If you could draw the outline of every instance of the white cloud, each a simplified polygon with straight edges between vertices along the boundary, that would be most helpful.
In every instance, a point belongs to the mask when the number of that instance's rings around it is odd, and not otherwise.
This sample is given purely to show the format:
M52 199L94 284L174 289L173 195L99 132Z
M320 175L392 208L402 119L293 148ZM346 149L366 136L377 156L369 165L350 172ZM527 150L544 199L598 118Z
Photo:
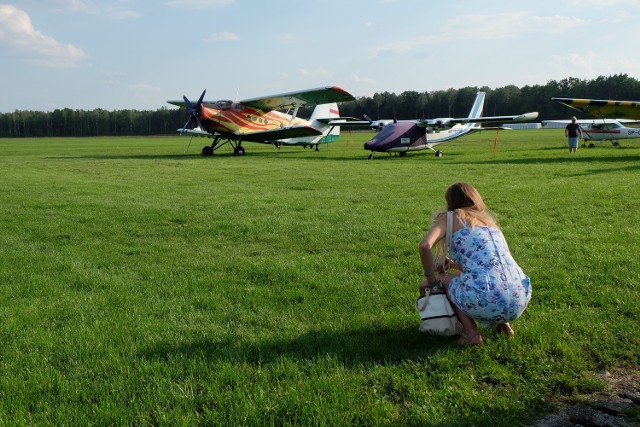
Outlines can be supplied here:
M552 64L559 70L561 74L574 76L582 78L591 78L595 76L616 74L623 70L628 74L637 75L640 71L640 62L631 56L609 55L602 55L590 50L580 53L573 53L566 55L552 55Z
M640 6L640 0L570 0L568 4L572 7L576 7L583 8L587 7L596 8L602 8L609 9L615 7L627 7Z
M375 57L392 54L413 53L420 48L425 50L431 46L443 46L449 43L464 40L473 40L482 39L486 40L512 38L527 34L553 34L570 31L578 27L587 25L590 21L573 17L556 15L552 16L536 16L526 12L506 12L501 14L489 15L460 15L448 20L441 31L436 34L388 43L370 49L371 56Z
M354 73L351 76L352 81L357 84L376 84L375 80L366 77L362 77Z
M205 42L231 41L238 41L239 37L234 33L230 32L219 32L221 33L216 33L212 34L206 38L205 37Z
M493 15L463 15L449 20L445 28L444 36L451 39L465 39L470 38L493 39L518 36L522 34L541 33L558 33L568 31L580 26L587 25L590 21L574 17L557 15L549 16L536 16L526 12L509 12Z
M164 3L169 7L188 8L203 8L223 6L229 4L233 4L236 0L169 0Z
M46 0L44 1L58 8L76 13L83 13L93 15L99 15L108 17L114 19L125 19L138 18L142 15L140 13L127 7L125 1L115 1L108 2L92 0Z
M329 75L329 73L326 69L322 68L310 69L302 68L297 70L297 74L302 77L307 78L309 78L324 77Z
M87 54L81 49L70 44L63 44L51 37L43 34L34 28L28 14L11 5L0 5L0 52L4 51L12 55L24 58L29 63L47 67L73 67L79 62L87 58Z

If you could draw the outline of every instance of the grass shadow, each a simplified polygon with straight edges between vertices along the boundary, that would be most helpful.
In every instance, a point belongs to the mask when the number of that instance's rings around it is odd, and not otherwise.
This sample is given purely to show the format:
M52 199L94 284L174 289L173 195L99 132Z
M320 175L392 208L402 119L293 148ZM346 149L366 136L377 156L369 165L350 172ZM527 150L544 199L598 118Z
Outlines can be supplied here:
M601 164L623 162L640 162L640 156L618 157L609 157L605 158L599 157L580 157L579 155L571 157L553 157L552 158L540 157L513 158L507 159L494 159L471 162L448 162L448 164L462 164L467 165L471 164L478 165L509 165L507 164L518 165L545 164L573 164L577 163L582 164ZM630 166L631 169L640 167L640 166Z
M223 339L207 338L185 343L176 343L164 342L143 352L142 356L151 359L169 359L176 355L237 363L241 361L257 365L274 361L284 356L294 360L305 361L332 356L347 366L362 364L400 364L407 360L414 360L432 355L456 346L453 338L430 336L421 333L414 327L409 328L368 328L344 331L332 331L320 330L308 332L296 337L245 341L241 338L233 337Z
M203 158L203 156L191 154L165 154L161 155L155 154L142 154L120 155L97 155L93 154L84 156L79 155L73 156L51 156L43 158L46 160L183 160L191 158Z

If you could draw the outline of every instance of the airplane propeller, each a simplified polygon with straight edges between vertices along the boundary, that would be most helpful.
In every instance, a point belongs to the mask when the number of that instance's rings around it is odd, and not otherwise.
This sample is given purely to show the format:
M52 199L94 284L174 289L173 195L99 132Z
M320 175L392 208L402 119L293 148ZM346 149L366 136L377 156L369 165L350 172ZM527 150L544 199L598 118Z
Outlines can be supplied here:
M199 119L199 115L201 111L201 105L206 92L206 88L202 93L195 105L193 105L187 97L183 95L183 99L185 102L186 107L190 114L189 119L183 128L186 129L186 127L192 120L195 121L200 129L203 129L202 124Z

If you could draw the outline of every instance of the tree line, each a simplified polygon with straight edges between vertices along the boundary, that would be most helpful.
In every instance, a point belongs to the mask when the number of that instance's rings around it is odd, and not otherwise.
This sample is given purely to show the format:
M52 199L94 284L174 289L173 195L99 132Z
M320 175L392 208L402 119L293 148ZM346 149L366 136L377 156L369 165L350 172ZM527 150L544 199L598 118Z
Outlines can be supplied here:
M406 91L400 94L385 92L375 94L371 97L361 97L352 102L342 103L340 107L340 115L361 118L366 115L373 119L407 119L449 117L466 117L477 91L486 91L484 115L490 116L518 114L533 111L540 112L539 120L565 118L580 114L552 101L551 97L563 97L628 100L640 100L640 81L625 74L607 75L590 80L567 78L559 81L550 80L546 84L520 87L510 85L494 89L487 87L469 87L428 92ZM11 113L0 113L0 137L78 137L101 136L136 136L174 134L188 119L187 110L162 107L155 111L122 110L108 111L102 109L86 110L58 109L50 112L28 111L15 111ZM301 117L310 116L313 107L306 107L299 112Z

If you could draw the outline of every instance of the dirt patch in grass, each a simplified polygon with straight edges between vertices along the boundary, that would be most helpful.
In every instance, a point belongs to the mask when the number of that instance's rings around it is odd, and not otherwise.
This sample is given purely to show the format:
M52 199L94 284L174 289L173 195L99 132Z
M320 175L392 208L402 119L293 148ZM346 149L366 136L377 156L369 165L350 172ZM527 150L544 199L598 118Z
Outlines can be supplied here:
M574 426L587 427L610 427L635 426L640 425L640 367L627 367L609 371L603 370L597 374L609 385L608 391L584 396L573 397L569 400L562 399L558 402L560 410L547 416L535 424L536 427L570 427Z

